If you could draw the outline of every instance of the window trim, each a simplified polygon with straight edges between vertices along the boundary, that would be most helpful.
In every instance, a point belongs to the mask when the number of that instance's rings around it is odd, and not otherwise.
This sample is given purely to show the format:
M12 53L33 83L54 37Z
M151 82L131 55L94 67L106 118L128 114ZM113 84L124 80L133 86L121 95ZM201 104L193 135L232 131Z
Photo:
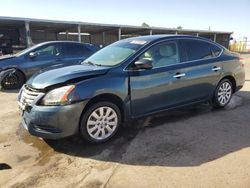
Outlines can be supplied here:
M146 71L144 70L132 70L128 69L131 64L134 63L135 59L136 59L154 45L158 45L157 44L169 41L176 41L178 44L178 48L180 48L180 44L181 40L185 39L196 40L202 41L207 43L212 44L220 48L221 50L220 54L217 56L205 59L200 59L188 61L184 61L177 64L168 65L164 66L154 67L151 69L149 70L152 70L162 68L178 65L187 64L187 63L191 63L203 60L209 60L219 58L221 56L225 49L218 45L218 44L205 40L207 39L198 38L194 38L185 37L181 38L176 38L172 39L172 38L160 41L157 42L152 44L145 49L146 50L140 53L135 57L134 57L132 61L122 70L127 72L133 71L131 72L138 71Z

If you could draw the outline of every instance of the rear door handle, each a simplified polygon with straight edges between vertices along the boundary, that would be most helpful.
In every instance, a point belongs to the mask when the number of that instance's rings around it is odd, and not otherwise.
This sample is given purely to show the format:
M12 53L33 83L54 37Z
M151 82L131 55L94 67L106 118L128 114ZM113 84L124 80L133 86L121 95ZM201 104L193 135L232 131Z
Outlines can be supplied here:
M185 77L187 75L184 73L175 73L177 74L172 77L179 79L177 78Z
M216 71L214 72L221 70L221 67L216 67L216 66L212 68L212 71Z

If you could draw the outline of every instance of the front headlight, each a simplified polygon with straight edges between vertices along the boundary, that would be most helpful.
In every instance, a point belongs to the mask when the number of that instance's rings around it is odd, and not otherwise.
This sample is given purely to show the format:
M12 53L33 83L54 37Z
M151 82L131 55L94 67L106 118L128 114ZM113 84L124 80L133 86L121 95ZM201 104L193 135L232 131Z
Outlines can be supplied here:
M46 105L50 106L57 105L65 105L69 104L74 101L73 91L74 91L75 86L73 85L68 85L70 86L66 86L54 89L48 92L45 96L41 101L41 105Z

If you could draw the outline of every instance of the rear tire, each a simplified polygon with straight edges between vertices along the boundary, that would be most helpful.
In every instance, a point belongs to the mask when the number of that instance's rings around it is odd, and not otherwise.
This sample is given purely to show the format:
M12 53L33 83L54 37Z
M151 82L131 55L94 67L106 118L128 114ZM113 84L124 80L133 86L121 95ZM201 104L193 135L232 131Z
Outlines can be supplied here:
M80 130L81 136L86 140L89 142L96 143L101 143L105 142L113 137L116 133L120 127L121 123L121 113L119 109L114 103L108 102L98 102L89 107L87 110L83 115L81 119Z
M1 87L4 89L8 90L17 89L21 88L21 87L25 82L25 76L19 71L17 71L15 72L11 74L11 73L5 76L1 82Z
M217 86L215 91L214 94L212 101L212 106L215 108L224 108L230 101L232 97L233 91L233 86L230 80L228 79L222 79Z

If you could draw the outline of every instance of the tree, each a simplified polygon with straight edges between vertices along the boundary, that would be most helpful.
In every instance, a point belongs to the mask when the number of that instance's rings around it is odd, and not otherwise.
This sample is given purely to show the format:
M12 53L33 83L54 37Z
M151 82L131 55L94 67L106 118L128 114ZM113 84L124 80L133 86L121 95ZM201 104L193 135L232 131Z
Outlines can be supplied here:
M182 30L183 29L182 26L178 26L177 28L178 30Z
M144 21L142 24L142 27L149 27L151 26L146 23Z

